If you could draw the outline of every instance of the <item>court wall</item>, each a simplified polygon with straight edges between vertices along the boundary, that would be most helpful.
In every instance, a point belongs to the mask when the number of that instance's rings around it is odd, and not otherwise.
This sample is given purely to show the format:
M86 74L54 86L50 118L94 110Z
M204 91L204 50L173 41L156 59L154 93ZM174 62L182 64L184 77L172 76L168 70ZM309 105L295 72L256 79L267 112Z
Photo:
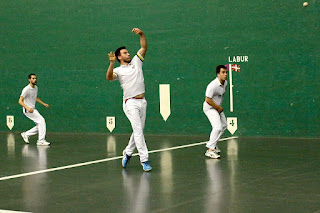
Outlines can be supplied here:
M35 72L38 77L39 97L51 106L49 110L38 104L37 108L46 119L48 132L90 132L107 133L106 124L106 116L116 116L116 127L114 133L131 133L131 127L122 110L122 93L119 82L110 82L105 79L108 62L107 53L124 44L133 56L139 48L139 37L130 32L133 27L139 27L145 32L148 43L148 50L143 67L146 87L146 98L148 102L146 130L147 134L187 134L199 135L208 134L211 127L202 110L206 86L215 78L215 66L219 64L239 64L242 72L233 72L233 112L230 112L230 90L226 92L223 105L226 117L237 117L238 127L235 135L252 136L314 137L320 137L319 106L319 37L319 4L313 0L306 9L300 1L237 1L201 1L154 1L150 0L118 1L85 0L81 1L41 0L28 1L16 0L2 0L0 4L1 31L0 36L1 52L0 77L0 131L7 131L6 115L14 115L15 125L12 131L22 131L32 127L33 123L23 116L18 100L22 89L28 84L27 75ZM171 102L171 114L167 121L163 120L159 112L159 84L170 84Z

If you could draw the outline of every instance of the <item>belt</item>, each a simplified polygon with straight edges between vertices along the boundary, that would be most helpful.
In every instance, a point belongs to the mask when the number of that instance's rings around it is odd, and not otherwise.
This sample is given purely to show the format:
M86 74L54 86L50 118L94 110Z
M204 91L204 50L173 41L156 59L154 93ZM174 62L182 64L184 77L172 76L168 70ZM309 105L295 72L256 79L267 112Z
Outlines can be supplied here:
M125 105L126 103L129 99L144 99L144 97L138 98L133 97L131 98L125 99Z

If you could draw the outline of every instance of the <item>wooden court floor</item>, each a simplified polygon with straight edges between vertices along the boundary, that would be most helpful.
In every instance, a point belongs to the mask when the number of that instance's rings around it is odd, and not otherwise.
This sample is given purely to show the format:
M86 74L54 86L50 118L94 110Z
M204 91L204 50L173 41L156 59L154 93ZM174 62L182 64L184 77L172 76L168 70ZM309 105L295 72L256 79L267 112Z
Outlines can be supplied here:
M27 146L23 141L19 133L0 132L0 212L5 210L42 213L53 212L108 212L112 213L123 212L142 213L169 212L176 213L185 212L236 213L261 212L320 213L320 139L257 138L226 138L218 144L222 154L220 160L209 159L204 156L206 136L146 136L147 143L150 153L150 161L153 168L152 172L143 172L138 156L134 156L126 169L121 168L121 154L128 141L129 135L77 134L62 134L48 133L47 138L53 145L49 147L36 147L36 137L31 138L31 143Z

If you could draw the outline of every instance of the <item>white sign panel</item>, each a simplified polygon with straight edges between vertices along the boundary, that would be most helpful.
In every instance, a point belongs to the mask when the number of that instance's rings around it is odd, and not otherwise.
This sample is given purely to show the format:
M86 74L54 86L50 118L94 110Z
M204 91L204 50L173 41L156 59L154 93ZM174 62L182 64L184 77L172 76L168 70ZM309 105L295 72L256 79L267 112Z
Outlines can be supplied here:
M12 130L12 129L14 125L14 116L10 115L7 115L7 125L10 130Z
M159 85L160 101L160 113L165 121L166 121L168 117L169 117L171 113L170 102L170 84L161 84Z
M232 135L236 132L237 128L237 118L235 117L228 117L227 120L227 128L228 130Z
M109 131L112 132L114 130L115 126L115 117L113 116L109 116L107 117L106 118L106 125Z

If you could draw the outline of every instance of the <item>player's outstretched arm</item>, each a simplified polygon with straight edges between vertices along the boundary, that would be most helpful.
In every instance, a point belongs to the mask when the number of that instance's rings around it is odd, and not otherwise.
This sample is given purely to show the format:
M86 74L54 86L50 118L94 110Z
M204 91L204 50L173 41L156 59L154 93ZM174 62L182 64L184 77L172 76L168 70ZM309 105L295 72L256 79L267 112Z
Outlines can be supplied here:
M41 104L47 108L49 108L49 105L45 103L38 97L37 96L36 101Z
M113 73L114 66L116 58L114 53L111 51L112 52L108 53L108 57L110 61L110 62L106 75L106 79L110 81L114 80L117 76L115 73Z
M143 31L138 28L133 28L132 31L133 32L137 35L140 35L140 43L141 47L138 52L144 59L147 49L147 42Z

